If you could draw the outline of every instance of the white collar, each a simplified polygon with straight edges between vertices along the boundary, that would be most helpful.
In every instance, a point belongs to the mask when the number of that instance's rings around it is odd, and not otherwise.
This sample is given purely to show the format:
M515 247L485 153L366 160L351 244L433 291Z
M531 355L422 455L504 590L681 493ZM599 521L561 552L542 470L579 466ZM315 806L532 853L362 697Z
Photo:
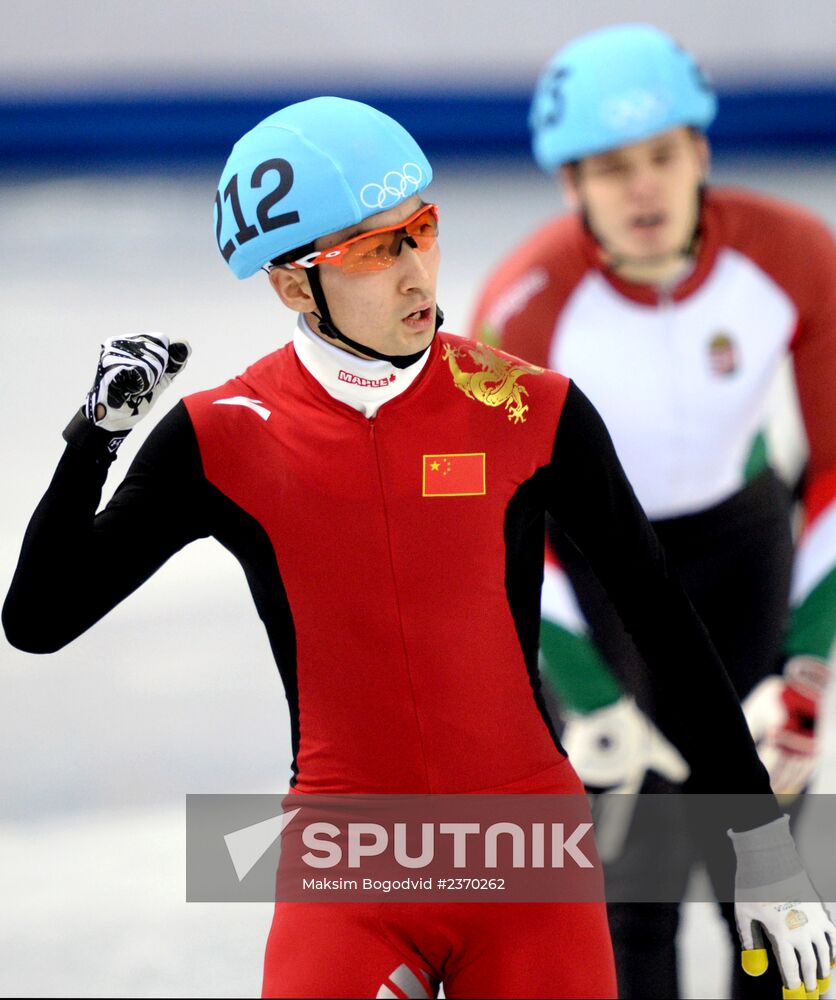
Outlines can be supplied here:
M429 349L423 352L420 358L407 368L399 369L387 361L361 358L329 343L311 331L304 314L300 312L293 338L293 345L300 362L331 396L359 411L368 418L374 417L382 404L392 399L409 387L422 370L429 356Z

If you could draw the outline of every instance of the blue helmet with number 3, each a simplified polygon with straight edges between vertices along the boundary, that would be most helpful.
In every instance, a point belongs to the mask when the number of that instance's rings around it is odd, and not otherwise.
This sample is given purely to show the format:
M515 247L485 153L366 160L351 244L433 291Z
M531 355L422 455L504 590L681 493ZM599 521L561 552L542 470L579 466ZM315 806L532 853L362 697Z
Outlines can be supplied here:
M250 277L271 260L395 206L426 187L432 178L432 167L411 135L393 119L363 103L334 97L319 97L286 107L263 120L236 142L222 173L215 199L215 221L217 242L222 255L238 278Z
M537 84L529 118L535 160L544 171L552 173L562 164L642 140L682 124L705 130L716 115L716 95L693 57L665 33L647 24L625 24L597 30L573 40L553 57Z

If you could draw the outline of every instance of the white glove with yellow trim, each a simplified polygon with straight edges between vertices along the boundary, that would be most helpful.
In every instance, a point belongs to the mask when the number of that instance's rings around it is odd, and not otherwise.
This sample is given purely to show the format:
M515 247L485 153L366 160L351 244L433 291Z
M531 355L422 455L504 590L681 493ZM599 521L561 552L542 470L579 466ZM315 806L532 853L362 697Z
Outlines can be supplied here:
M829 989L831 970L836 964L836 928L811 883L798 855L789 827L789 816L784 816L768 824L746 832L729 831L737 859L735 886L735 917L743 948L741 959L744 972L757 977L766 971L769 959L766 944L770 944L782 977L784 1000L814 1000Z

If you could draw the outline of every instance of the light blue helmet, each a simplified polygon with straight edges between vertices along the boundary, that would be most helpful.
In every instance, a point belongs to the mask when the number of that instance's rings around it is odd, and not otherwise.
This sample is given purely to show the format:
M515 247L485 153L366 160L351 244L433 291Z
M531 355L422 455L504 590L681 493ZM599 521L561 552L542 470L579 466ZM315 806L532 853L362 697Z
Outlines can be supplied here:
M321 97L290 105L263 120L236 142L222 173L215 199L215 223L218 248L238 278L249 277L275 258L395 206L426 187L432 177L432 169L423 152L407 131L390 117L365 104L336 97Z
M627 24L597 30L573 40L553 57L537 84L529 117L534 156L541 169L551 174L562 164L638 141L683 124L705 130L715 118L717 103L715 94L693 57L669 36L651 25Z

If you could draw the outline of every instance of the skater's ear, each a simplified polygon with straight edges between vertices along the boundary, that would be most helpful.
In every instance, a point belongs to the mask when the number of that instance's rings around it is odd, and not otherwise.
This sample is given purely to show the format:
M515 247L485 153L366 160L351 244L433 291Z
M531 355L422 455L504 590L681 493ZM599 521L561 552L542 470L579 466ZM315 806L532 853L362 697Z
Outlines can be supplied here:
M271 268L268 276L273 289L285 305L293 311L307 313L312 312L317 308L307 275L304 270L291 270L280 267Z

